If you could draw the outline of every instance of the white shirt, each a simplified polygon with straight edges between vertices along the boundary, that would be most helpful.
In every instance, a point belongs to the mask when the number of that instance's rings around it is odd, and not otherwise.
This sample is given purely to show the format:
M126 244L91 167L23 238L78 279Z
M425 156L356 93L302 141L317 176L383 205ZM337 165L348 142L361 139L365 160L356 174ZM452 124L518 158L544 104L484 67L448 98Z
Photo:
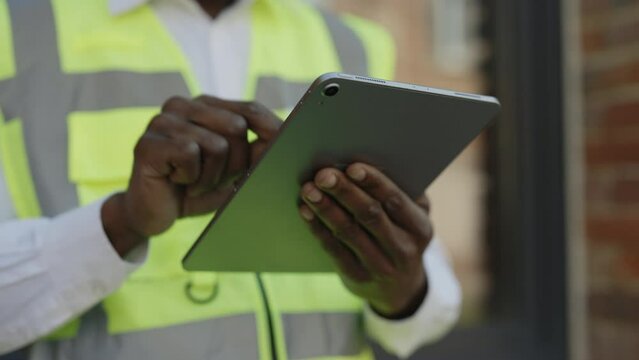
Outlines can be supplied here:
M143 261L145 254L139 254L136 259L123 260L115 252L103 230L100 216L101 202L73 210L54 218L43 218L32 220L17 220L0 165L0 354L16 349L34 341L96 304L118 288ZM226 98L242 98L248 67L251 21L249 7L254 0L240 0L213 20L192 0L109 0L111 15L117 16L148 2L180 46L195 72L202 92ZM407 357L422 345L435 341L449 331L458 318L461 300L461 291L441 245L435 239L425 252L424 261L429 283L429 293L418 311L412 317L399 321L391 321L380 317L368 308L364 312L366 332L388 351L401 357Z

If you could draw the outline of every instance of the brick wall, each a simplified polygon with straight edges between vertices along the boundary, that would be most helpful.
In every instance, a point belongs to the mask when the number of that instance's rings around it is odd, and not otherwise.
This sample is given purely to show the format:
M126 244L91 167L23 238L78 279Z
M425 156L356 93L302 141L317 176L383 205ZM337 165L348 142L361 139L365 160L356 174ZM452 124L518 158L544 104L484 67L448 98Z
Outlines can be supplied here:
M586 190L586 233L587 237L589 290L588 307L590 316L589 343L592 360L607 359L639 359L639 0L582 0L582 23L585 100Z

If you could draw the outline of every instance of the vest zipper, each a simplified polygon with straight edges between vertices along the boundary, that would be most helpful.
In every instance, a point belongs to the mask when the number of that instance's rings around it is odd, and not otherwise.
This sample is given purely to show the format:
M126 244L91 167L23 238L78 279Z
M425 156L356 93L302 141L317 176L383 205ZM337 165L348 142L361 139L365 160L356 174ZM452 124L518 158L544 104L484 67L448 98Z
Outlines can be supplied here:
M273 324L272 314L270 308L265 286L261 277L261 273L257 273L256 276L261 293L266 313L268 326L269 335L271 351L272 355L272 360L276 360L278 359L275 342L275 336Z

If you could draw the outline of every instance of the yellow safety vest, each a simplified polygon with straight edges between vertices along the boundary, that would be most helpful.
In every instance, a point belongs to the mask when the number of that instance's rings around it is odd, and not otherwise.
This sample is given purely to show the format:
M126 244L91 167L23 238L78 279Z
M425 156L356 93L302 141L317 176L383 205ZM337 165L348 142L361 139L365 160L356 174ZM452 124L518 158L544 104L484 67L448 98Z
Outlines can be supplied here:
M0 0L0 152L8 186L18 217L27 218L56 215L126 188L133 161L133 147L161 103L173 95L194 96L201 91L184 55L149 6L143 5L121 16L110 16L106 0ZM349 293L335 274L314 274L190 273L183 270L180 260L211 216L180 220L168 232L151 240L147 262L99 306L51 335L49 352L39 358L142 359L206 358L215 359L271 359L273 354L279 359L370 359L371 351L363 336L361 317L362 301ZM244 98L257 99L284 116L318 74L341 71L385 78L392 78L394 50L390 37L378 27L351 16L336 17L297 0L256 0L252 8L251 56Z

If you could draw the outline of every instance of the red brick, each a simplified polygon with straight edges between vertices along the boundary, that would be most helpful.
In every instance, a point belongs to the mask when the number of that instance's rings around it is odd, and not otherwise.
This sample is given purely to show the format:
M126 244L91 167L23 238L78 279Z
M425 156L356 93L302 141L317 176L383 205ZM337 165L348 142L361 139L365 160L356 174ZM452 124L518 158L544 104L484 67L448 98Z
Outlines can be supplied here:
M590 53L602 50L606 46L606 42L603 35L601 31L595 31L584 34L582 37L582 48L585 53Z
M621 257L617 266L616 272L620 278L625 279L626 282L631 279L632 279L639 284L639 252L636 247L630 247ZM639 309L637 311L639 314Z
M591 142L586 145L586 162L590 165L604 165L627 164L639 163L639 139L635 139L635 141L621 143L599 142Z
M615 203L623 205L639 205L639 179L621 179L616 182L612 190L612 199Z
M587 271L588 275L587 280L588 288L590 292L604 292L617 286L617 268L619 263L621 248L618 244L602 242L594 242L592 241L587 243Z
M614 127L635 126L639 126L639 99L635 102L615 104L606 109L602 115L605 122L605 127ZM639 69L639 62L636 64Z
M625 100L615 104L617 91L639 83L639 55L627 52L639 43L639 19L630 18L625 11L636 11L639 7L639 0L581 0L582 21L585 25L582 35L583 62L589 66L584 71L585 106L584 111L586 166L586 234L588 238L588 284L590 291L597 291L589 297L590 346L590 360L639 360L639 156L639 96L632 95L636 100Z
M626 242L634 244L639 242L639 215L634 216L630 215L622 216L594 216L592 215L587 217L586 228L586 233L589 239L598 242L609 242L622 243Z
M637 143L639 138L639 124L634 125L624 126L606 127L602 135L606 142L612 144L630 144Z
M582 3L582 9L583 13L595 13L611 8L610 0L583 0Z
M628 101L596 106L590 106L587 110L586 129L587 143L599 146L603 146L619 144L630 144L639 142L639 98L635 101ZM639 62L637 71L639 72Z
M590 360L637 360L637 354L639 354L639 328L634 324L630 324L623 322L617 322L604 319L592 319L590 323L590 329L589 329L591 353L589 355Z
M603 202L609 202L611 190L613 187L613 181L607 175L605 171L599 171L592 169L587 173L585 184L586 189L585 198L589 207L593 207L594 205L598 205ZM604 175L599 174L604 172Z
M590 30L582 35L582 48L586 54L590 54L602 51L608 49L636 43L639 39L639 21L620 23L610 21L594 30Z
M608 28L604 29L604 33L603 36L608 47L612 47L626 45L634 44L639 38L639 20L634 22L627 23L620 25L615 23L611 23Z
M603 90L617 87L627 85L639 83L639 55L636 61L600 71L587 73L586 84L586 89L590 91L597 90ZM639 24L637 24L637 28L639 33ZM638 36L638 42L639 40L639 34Z
M639 301L639 295L626 291L614 290L604 293L599 293L590 295L589 300L589 308L591 315L601 318L618 322L635 324L639 325L639 311L638 307Z

